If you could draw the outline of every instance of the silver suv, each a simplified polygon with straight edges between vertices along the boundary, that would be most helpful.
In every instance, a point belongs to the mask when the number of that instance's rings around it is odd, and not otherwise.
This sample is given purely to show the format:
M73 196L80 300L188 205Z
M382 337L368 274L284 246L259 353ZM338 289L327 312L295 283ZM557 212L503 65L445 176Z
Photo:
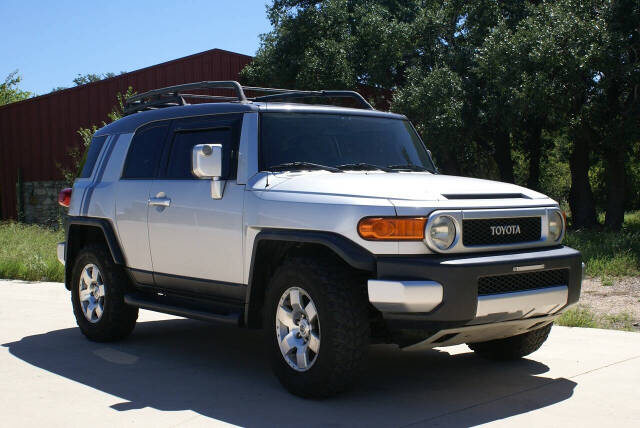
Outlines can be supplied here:
M58 245L59 259L66 264L66 287L71 291L74 313L81 331L92 341L110 341L124 338L134 330L139 308L263 330L275 374L288 391L304 397L330 396L348 387L360 371L369 343L394 343L404 348L439 347L465 343L480 355L495 359L517 359L537 350L546 339L556 316L579 299L582 271L580 252L561 245L566 223L557 203L544 195L512 184L439 174L424 143L405 116L374 110L358 93L347 91L299 91L239 86L238 82L202 82L154 90L128 99L125 117L100 129L93 138L82 173L72 188L62 192L61 201L70 198L66 243ZM353 107L320 105L337 98ZM188 94L206 89L223 95ZM200 102L189 105L184 100L193 98ZM301 98L313 103L294 103Z

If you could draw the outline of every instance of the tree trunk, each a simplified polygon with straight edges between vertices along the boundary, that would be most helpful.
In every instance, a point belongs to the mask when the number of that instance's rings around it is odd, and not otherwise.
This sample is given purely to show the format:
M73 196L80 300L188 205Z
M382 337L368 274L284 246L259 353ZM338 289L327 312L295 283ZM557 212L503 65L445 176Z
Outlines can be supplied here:
M494 140L495 150L494 158L500 173L501 181L506 182L513 183L515 182L513 161L511 153L510 135L506 132L498 132L495 136Z
M627 155L628 147L623 136L618 134L618 132L613 132L608 139L609 144L607 148L606 159L606 189L607 197L606 206L605 227L615 230L620 230L624 220L625 196L625 183L626 179L625 160ZM620 89L620 85L616 78L608 88L607 93L609 112L612 117L615 112L620 111L619 101Z
M626 171L625 164L626 150L620 147L612 147L607 151L606 178L606 185L607 195L605 224L606 227L614 230L620 230L624 220Z
M569 200L572 216L573 227L578 229L581 228L594 228L597 224L595 205L588 175L589 167L589 146L587 140L588 139L580 135L575 138L573 150L570 156L571 186Z
M542 129L540 126L536 125L529 129L529 132L527 144L529 151L529 170L527 187L534 190L539 190L540 186L540 166L542 155L542 143L541 139Z

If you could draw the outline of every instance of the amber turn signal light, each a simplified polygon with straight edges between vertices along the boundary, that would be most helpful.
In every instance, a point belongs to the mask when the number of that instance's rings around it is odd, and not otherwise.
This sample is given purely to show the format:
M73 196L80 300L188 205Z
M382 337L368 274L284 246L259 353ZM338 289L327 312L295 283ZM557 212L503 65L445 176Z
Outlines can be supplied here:
M59 192L58 199L58 204L64 207L69 207L71 199L72 192L72 188L65 188Z
M369 217L361 219L358 225L358 231L360 236L366 240L406 241L419 241L424 239L425 227L427 219L423 217Z

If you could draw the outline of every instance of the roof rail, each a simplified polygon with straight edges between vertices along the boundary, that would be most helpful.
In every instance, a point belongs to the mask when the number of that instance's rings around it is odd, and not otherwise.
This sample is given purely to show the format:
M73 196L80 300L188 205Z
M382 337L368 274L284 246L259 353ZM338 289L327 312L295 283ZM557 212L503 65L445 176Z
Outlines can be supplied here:
M242 86L236 81L204 81L200 82L177 85L156 89L129 97L125 102L124 114L128 115L136 112L172 106L187 105L186 99L204 99L214 101L225 101L245 103L256 101L276 101L299 98L317 98L321 97L332 98L352 98L364 109L374 109L360 94L354 91L340 90L332 90L310 91ZM230 89L235 91L236 96L223 96L194 94L184 93L183 91L203 89ZM246 98L245 91L257 92L267 94L251 98Z
M294 90L267 88L243 87L244 90L256 91L270 93L269 95L258 96L251 99L253 101L272 101L299 98L314 98L318 97L337 98L350 98L354 99L365 109L373 110L374 108L358 93L354 91L342 90L330 90L310 91Z

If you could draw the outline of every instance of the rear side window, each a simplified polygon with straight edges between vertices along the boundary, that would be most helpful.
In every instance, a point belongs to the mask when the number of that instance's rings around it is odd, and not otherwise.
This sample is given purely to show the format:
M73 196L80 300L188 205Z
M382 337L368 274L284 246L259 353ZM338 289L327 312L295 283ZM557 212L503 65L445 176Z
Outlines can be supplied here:
M102 136L98 137L94 137L91 141L84 165L80 174L79 178L87 178L91 176L99 155L102 149L107 138L107 136Z
M196 178L192 173L192 150L195 145L202 144L221 144L223 148L223 163L222 174L225 179L229 174L229 166L231 143L231 127L222 127L220 128L194 131L178 132L175 134L170 156L170 161L167 168L166 179L179 179Z
M134 136L130 146L122 176L123 179L153 179L161 156L164 141L169 125L167 122L146 127L138 131Z

